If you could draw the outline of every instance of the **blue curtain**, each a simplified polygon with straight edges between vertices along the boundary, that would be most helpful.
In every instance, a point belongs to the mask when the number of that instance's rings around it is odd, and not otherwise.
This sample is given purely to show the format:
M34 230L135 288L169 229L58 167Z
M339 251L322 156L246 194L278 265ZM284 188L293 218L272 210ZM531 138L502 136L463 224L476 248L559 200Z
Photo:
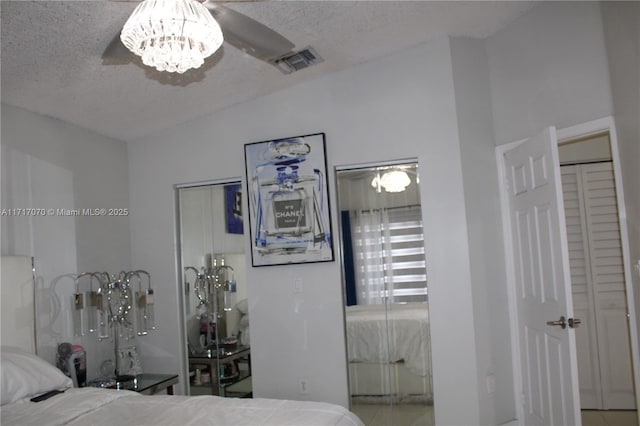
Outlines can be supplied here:
M353 251L351 233L351 224L349 211L341 211L342 234L344 263L345 272L344 270L346 301L346 306L357 305L357 299L354 262L353 257Z

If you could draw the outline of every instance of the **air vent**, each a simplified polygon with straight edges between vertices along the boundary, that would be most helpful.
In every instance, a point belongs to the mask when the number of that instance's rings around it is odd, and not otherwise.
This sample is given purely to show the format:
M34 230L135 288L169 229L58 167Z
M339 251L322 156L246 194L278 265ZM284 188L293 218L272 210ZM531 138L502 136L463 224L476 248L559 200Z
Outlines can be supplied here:
M283 73L288 74L314 65L323 61L323 60L312 47L306 47L306 48L275 60L274 63Z

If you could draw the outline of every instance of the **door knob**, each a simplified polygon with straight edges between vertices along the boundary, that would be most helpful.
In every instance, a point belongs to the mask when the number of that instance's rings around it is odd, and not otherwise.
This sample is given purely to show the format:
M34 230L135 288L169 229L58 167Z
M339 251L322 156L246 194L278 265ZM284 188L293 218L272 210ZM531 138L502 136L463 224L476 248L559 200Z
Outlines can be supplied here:
M563 329L565 329L567 325L566 318L563 316L561 316L559 320L553 321L547 321L547 323L546 324L550 326L559 326ZM570 319L570 321L573 321L573 319Z
M581 325L581 320L577 318L569 318L568 320L568 324L570 328L577 328L580 323Z

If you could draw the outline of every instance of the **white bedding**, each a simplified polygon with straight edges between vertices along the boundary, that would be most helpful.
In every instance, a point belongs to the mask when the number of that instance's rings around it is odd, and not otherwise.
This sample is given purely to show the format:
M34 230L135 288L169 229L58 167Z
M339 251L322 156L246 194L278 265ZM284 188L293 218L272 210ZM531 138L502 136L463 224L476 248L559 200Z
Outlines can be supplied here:
M332 404L313 402L269 399L239 399L210 396L191 397L183 396L144 396L131 391L113 390L93 388L72 388L43 402L33 403L27 398L1 407L1 422L3 426L16 425L24 426L73 425L101 426L124 425L149 426L164 425L176 426L197 425L252 425L294 426L314 425L364 426L362 422L354 415L342 407Z
M429 362L430 350L428 334L428 312L427 305L423 303L406 303L408 304L374 305L365 305L347 306L346 311L348 354L350 362L403 362L410 372L423 377L429 374ZM387 338L387 323L389 333Z

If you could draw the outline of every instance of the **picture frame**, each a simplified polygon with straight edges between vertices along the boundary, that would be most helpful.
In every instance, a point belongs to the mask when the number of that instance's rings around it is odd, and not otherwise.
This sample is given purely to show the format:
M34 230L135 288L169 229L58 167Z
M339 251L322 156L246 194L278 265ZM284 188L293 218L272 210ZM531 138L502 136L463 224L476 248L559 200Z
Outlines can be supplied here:
M328 188L325 139L325 133L318 133L307 135L245 144L245 160L252 262L252 266L264 266L334 261L334 254Z
M226 226L226 232L230 234L244 234L242 211L242 196L241 183L236 184L229 184L224 186Z

